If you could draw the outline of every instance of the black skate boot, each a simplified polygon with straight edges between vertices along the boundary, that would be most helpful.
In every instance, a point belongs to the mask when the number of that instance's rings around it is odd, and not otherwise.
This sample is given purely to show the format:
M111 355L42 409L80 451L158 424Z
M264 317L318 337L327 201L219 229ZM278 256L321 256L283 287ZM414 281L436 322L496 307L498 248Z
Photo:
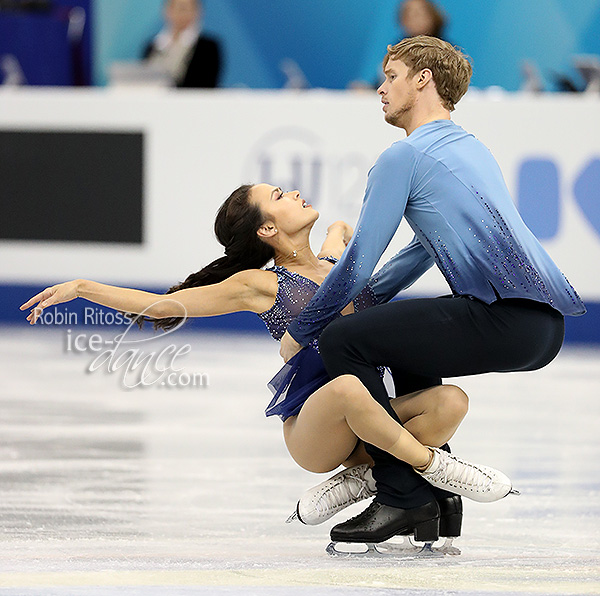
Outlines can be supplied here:
M462 498L458 495L454 495L449 497L441 499L437 501L440 509L440 529L439 533L440 537L455 538L461 535L463 513Z
M403 536L414 535L415 541L428 543L432 543L439 538L439 506L435 500L420 507L409 509L405 509L388 506L377 502L372 502L367 509L357 516L333 527L330 534L332 542L327 548L327 553L340 555L359 554L375 555L409 553L414 556L420 551L410 544L384 546L382 551L376 545L396 536ZM355 553L336 549L336 543L362 543L367 545L367 551L362 553ZM427 550L431 551L430 546Z
M454 495L437 500L440 511L440 519L439 534L441 538L445 538L445 542L440 546L437 546L433 549L443 554L458 555L462 552L453 545L453 540L461 535L463 513L462 500L459 495Z

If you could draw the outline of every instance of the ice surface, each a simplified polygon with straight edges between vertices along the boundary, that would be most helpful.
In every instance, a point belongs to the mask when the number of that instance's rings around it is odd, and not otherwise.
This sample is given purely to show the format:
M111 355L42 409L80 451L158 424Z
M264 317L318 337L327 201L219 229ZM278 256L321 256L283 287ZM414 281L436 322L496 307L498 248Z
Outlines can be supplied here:
M176 361L188 373L205 373L209 386L167 388L159 385L125 390L121 372L85 372L98 352L67 351L67 329L3 327L0 331L1 388L0 392L0 596L231 595L360 595L525 594L600 594L600 350L567 349L545 370L529 373L491 375L455 380L471 396L471 411L451 444L455 453L499 468L509 474L522 494L491 505L466 502L463 535L456 543L463 555L432 560L405 561L332 558L325 553L330 526L365 508L362 502L317 528L284 523L303 490L324 478L301 470L285 452L279 419L263 417L270 395L265 385L280 366L277 345L266 336L181 333L149 341L143 347L147 352L189 344L190 352Z

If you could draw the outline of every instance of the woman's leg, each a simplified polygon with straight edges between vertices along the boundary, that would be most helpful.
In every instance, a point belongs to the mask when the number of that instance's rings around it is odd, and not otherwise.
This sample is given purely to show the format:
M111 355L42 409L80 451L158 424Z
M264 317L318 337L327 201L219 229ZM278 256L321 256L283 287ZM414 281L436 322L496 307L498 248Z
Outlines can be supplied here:
M468 411L468 398L465 392L453 385L439 385L390 400L391 405L405 428L422 444L434 447L440 447L446 444L455 433Z
M349 468L357 466L357 465L366 464L371 468L374 464L373 460L367 452L363 441L357 438L356 446L348 458L343 461L342 464L345 468Z
M304 523L311 525L321 523L345 507L375 494L371 472L364 466L359 466L361 457L362 441L357 445L357 437L387 452L394 461L401 460L416 468L426 468L432 488L448 495L444 490L451 482L452 491L477 500L495 500L506 495L511 486L508 477L490 468L488 473L462 460L458 460L438 450L436 454L419 442L377 403L358 379L351 375L342 375L315 392L305 403L298 416L290 418L284 423L284 435L289 452L300 466L312 472L325 472L333 470L342 463L357 466L341 472L310 490L306 491L297 504L295 515ZM461 390L453 386L436 386L394 399L398 417L427 437L442 444L451 436L466 413L467 397ZM453 495L451 511L448 506L442 510L444 517L443 536L459 536L462 513L460 499ZM417 513L436 523L441 511L436 504L434 509L428 507ZM455 466L448 476L448 462ZM427 429L428 421L433 424L433 429ZM453 524L448 526L448 513ZM446 419L439 415L445 410Z
M389 400L391 405L405 428L421 443L428 446L439 447L446 444L455 433L468 411L468 398L465 392L453 385L438 385ZM366 463L372 465L373 460L366 450L363 442L359 441L351 454L343 463L346 468Z
M430 458L430 450L420 443L376 402L358 379L350 375L342 375L318 390L304 404L298 416L288 419L284 424L284 435L287 447L294 460L302 467L312 472L327 472L336 468L351 455L356 446L357 437L383 450L413 466L425 466Z

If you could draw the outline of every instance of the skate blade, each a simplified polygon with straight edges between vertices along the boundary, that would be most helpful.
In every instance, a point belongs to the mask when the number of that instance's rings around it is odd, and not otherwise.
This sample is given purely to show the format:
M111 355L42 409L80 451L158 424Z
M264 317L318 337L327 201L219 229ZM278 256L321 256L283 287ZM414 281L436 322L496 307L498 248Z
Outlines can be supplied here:
M287 519L285 523L291 523L299 519L297 513L297 511L294 511Z
M520 491L512 487L508 494L517 495L515 496L519 496L521 495Z
M457 547L453 545L454 538L450 537L446 537L444 543L439 546L434 544L433 550L441 553L444 555L457 556L461 554L461 550Z
M440 537L436 542L415 542L414 537L412 536L407 536L406 539L421 556L431 556L430 551L434 556L457 555L461 555L461 550L452 544L456 537ZM393 542L390 546L394 547L396 546Z
M446 555L457 555L461 554L461 550L452 545L453 538L447 538L441 546L435 546L435 543L430 542L420 543L414 543L407 537L400 543L393 542L371 543L354 543L332 542L326 547L326 552L332 556L339 556L353 558L375 558L390 557L409 560L420 558L440 558Z

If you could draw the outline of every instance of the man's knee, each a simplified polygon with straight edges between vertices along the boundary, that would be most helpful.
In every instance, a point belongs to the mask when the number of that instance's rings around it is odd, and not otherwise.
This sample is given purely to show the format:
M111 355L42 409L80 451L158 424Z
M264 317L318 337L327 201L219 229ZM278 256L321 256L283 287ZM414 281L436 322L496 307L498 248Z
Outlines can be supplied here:
M324 329L319 338L319 352L325 357L338 353L344 347L349 345L349 337L348 333L350 329L348 322L343 320L347 317L341 317L331 322L325 329Z

